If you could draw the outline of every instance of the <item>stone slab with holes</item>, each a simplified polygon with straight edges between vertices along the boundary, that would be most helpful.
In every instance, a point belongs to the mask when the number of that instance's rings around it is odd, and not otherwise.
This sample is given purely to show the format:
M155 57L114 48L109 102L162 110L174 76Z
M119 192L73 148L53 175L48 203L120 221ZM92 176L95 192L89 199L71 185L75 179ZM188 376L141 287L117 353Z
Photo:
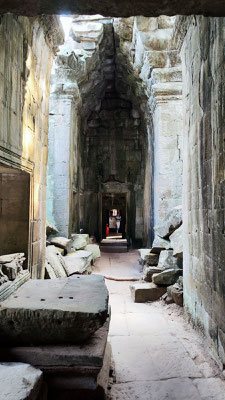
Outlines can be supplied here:
M31 280L27 282L15 292L6 300L0 303L0 317L1 321L0 330L0 342L6 344L28 345L53 344L71 344L83 342L98 329L103 325L107 318L108 314L108 292L103 277L98 275L82 276L73 275L73 277L50 280Z

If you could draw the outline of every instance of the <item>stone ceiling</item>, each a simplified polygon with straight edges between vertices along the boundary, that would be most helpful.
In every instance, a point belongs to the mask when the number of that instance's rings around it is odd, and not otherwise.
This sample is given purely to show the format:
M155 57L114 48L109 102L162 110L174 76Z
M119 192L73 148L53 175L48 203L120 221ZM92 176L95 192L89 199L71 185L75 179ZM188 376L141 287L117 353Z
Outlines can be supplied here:
M29 0L0 0L0 13L12 12L13 13L26 16L32 16L44 14L61 14L67 12L75 14L83 14L90 15L99 13L103 15L115 17L125 17L137 15L151 16L154 17L161 15L166 15L170 16L175 15L193 15L191 14L210 16L225 16L224 0L202 0L198 1L190 0L164 0L159 2L158 0L141 0L137 1L133 0L107 0L103 1L95 0L90 0L85 2L82 0L47 0L36 0L35 3Z

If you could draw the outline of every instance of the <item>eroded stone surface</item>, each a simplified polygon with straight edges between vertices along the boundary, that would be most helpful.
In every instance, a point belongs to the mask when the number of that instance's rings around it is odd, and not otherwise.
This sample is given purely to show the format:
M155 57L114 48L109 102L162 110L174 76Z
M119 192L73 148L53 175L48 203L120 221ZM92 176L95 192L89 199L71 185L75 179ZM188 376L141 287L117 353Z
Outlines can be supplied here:
M174 257L183 258L183 225L181 225L170 237L171 246L173 249L173 255Z
M73 245L73 241L70 239L63 237L56 237L51 239L51 244L61 248L65 250L66 253L70 253L72 251Z
M164 271L157 274L153 274L152 279L153 283L154 283L157 285L171 285L175 283L179 277L184 272L180 269L168 269Z
M171 248L171 245L169 241L164 239L157 235L156 236L153 242L152 247L150 251L151 253L160 254L161 251L163 250L167 250Z
M46 247L46 259L45 266L47 274L47 277L51 279L57 278L66 277L67 275L65 268L65 263L64 258L60 253L55 246L51 245Z
M92 276L76 276L64 279L46 280L31 280L23 285L21 288L1 304L0 313L1 320L0 333L0 337L3 343L32 344L71 344L84 341L99 328L100 328L107 318L108 312L108 292L103 277L91 275Z
M158 273L162 272L166 269L163 268L155 267L144 266L143 271L143 279L148 282L152 282L152 275Z
M158 300L166 291L166 288L157 286L156 284L152 283L136 283L130 286L131 294L132 298L134 302L139 303Z
M179 259L173 256L173 250L164 250L160 252L158 267L167 269L174 268L172 269L181 268L182 266L182 259Z
M177 206L172 209L158 225L154 227L155 233L159 236L163 238L168 238L182 223L182 206Z
M23 363L19 362L10 362L8 363L0 363L0 379L1 383L0 400L34 400L38 399L42 400L46 400L48 396L39 397L41 390L43 381L42 377L43 373L39 370L28 364Z

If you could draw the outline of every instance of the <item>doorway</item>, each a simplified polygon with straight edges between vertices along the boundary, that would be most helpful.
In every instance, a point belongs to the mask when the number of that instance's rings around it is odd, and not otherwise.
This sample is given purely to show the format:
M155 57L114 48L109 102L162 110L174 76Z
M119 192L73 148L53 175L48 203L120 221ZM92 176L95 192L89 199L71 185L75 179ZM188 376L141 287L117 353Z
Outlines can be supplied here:
M0 163L0 239L0 255L16 253L17 252L21 252L25 253L26 260L24 265L25 269L28 264L29 234L30 196L30 174L18 169L7 167Z
M126 238L127 213L127 208L126 193L103 193L102 196L102 238L106 238L108 236L113 236L120 237L124 239Z

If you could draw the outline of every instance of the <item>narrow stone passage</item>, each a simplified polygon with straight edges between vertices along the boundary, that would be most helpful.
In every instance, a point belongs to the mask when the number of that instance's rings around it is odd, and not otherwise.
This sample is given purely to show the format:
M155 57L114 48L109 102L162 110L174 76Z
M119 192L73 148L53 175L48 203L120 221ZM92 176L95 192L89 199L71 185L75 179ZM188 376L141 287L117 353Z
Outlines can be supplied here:
M108 400L225 400L225 383L222 379L221 373L212 359L208 356L200 338L185 320L183 314L183 309L173 304L168 306L160 301L152 303L136 304L132 301L129 288L130 282L106 280L110 296L111 312L112 311L109 338L112 348L112 355L115 376L114 381L109 389ZM101 258L96 261L95 273L119 278L125 276L129 278L140 276L140 267L138 263L138 255L136 251L132 251L126 254L117 254L103 253Z

